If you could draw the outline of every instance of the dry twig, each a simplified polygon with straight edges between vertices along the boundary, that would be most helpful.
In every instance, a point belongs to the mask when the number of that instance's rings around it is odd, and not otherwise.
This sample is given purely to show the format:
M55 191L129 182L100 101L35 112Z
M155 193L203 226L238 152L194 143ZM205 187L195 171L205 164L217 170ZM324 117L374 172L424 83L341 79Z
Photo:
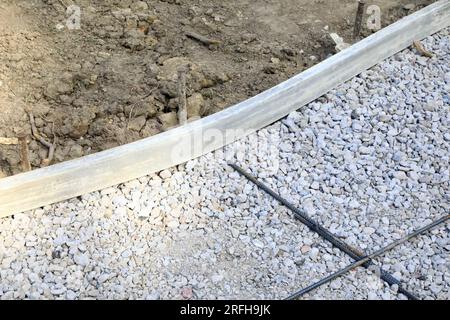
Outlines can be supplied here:
M56 137L53 131L54 140L53 143L51 143L47 141L38 133L35 123L34 116L32 112L28 112L31 125L33 137L49 149L47 158L42 160L41 165L43 167L50 165L53 160L53 159L55 148Z
M364 16L365 1L363 0L359 0L358 2L358 6L355 20L353 37L355 38L353 39L357 39L360 35L362 24L363 14Z
M417 40L416 39L413 43L413 45L418 52L423 56L430 58L432 58L434 54L424 48L421 42Z
M220 41L215 39L211 39L199 34L198 34L194 32L188 31L184 33L188 37L198 41L206 45L218 45L222 42Z

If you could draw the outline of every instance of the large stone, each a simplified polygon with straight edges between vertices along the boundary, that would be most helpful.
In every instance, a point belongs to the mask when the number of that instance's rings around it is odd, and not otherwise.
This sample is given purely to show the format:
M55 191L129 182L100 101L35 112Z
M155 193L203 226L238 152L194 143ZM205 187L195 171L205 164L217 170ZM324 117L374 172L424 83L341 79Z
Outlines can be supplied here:
M138 101L137 103L130 105L125 106L124 109L126 116L131 117L138 117L140 116L153 117L157 114L158 110L158 105L153 96L150 97L142 101Z
M166 169L166 170L161 171L160 174L159 174L162 179L167 179L171 177L171 173L170 171Z
M202 112L202 108L204 104L204 100L202 95L200 93L196 93L187 99L187 106L188 118L201 116Z
M407 174L406 176L405 172L401 171L397 171L393 173L393 177L400 180L407 180Z
M73 76L72 74L65 72L67 73L63 73L61 77L56 79L50 79L50 80L44 92L45 96L51 99L56 99L58 96L63 95L68 95L72 93L74 89L74 83Z
M67 134L72 138L77 139L87 134L89 127L91 123L96 117L95 113L89 108L82 108L73 110L69 116L64 120L64 125L60 132L64 135Z
M149 8L147 3L143 1L139 1L134 3L130 5L130 7L132 11L141 13L147 11Z
M131 130L139 132L145 125L146 121L146 117L143 115L136 118L131 119L128 125L128 129Z
M131 29L126 31L123 38L122 43L123 46L130 49L134 51L139 51L144 49L147 44L145 34L139 30L135 29Z
M162 131L162 127L160 123L159 123L157 119L148 119L144 127L141 131L142 136L147 137L149 137L157 134L161 132Z
M81 266L85 266L89 264L89 259L87 255L83 254L77 254L74 256L74 260L76 264Z
M182 67L184 67L190 64L189 60L183 57L173 57L175 58L171 58L164 61L162 67L160 68L158 76L157 75L158 80L163 81L177 81L178 79L178 70Z
M69 154L71 158L78 158L83 156L83 147L77 144L74 144L70 149Z
M168 113L160 114L158 117L159 122L161 123L162 127L163 130L167 130L178 125L178 120L177 113L175 112L170 112Z

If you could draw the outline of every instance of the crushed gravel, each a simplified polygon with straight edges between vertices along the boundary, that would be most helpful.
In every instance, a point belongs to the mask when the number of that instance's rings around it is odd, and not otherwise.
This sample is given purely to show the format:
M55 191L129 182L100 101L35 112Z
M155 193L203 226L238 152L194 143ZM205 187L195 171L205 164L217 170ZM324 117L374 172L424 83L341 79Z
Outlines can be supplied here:
M415 49L407 49L356 77L282 120L225 148L171 169L68 201L0 220L0 299L63 299L110 298L123 299L259 299L284 298L293 292L349 264L351 260L294 219L291 213L228 167L226 161L232 161L252 173L351 245L372 252L449 212L450 98L450 28L422 41L425 48L435 54L432 58L421 57ZM425 299L450 299L450 275L450 227L448 223L395 249L377 260L378 264L402 281L407 289ZM360 268L312 292L305 299L406 299L369 271Z

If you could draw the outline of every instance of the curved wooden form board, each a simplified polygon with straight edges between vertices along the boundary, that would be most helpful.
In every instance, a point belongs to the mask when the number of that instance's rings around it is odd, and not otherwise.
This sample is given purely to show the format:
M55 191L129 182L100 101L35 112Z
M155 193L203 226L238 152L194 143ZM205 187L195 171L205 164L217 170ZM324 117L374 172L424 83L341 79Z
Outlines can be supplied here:
M413 40L420 40L450 25L450 0L441 0L387 27L302 73L262 93L216 114L152 137L95 154L9 177L0 180L0 217L9 215L40 207L121 183L180 164L219 148L272 123L319 97L338 85L412 44Z

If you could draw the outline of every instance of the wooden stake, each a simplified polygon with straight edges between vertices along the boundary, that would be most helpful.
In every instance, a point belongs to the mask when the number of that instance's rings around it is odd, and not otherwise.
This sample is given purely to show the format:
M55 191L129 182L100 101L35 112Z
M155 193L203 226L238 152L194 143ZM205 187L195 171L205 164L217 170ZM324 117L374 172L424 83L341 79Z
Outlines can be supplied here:
M23 133L18 136L19 146L20 148L21 164L23 172L26 172L31 171L31 166L29 158L29 152L28 143L27 141L28 135Z
M361 31L363 16L364 15L365 1L363 0L358 0L358 7L355 20L353 37L355 40L359 38Z
M54 153L55 149L55 141L51 143L47 141L38 133L35 123L34 116L32 112L29 112L29 117L31 125L33 137L37 140L42 144L48 148L48 156L47 158L42 160L41 165L43 167L50 165L53 160Z
M178 70L178 102L179 106L178 113L179 124L182 126L186 124L187 122L187 109L186 88L186 69L183 67Z
M421 42L417 40L416 39L413 43L413 45L416 49L421 55L426 57L431 58L433 57L433 53L432 53L424 48Z

